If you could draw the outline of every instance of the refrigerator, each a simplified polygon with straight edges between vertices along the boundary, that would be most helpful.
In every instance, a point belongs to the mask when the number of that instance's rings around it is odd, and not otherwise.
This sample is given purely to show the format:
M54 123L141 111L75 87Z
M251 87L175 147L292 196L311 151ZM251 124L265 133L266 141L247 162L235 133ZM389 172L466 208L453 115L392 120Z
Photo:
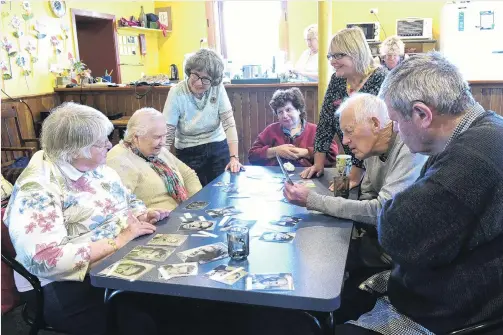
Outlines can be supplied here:
M503 80L503 0L496 1L453 1L445 4L441 13L440 51L460 68L466 79L470 81L478 81Z

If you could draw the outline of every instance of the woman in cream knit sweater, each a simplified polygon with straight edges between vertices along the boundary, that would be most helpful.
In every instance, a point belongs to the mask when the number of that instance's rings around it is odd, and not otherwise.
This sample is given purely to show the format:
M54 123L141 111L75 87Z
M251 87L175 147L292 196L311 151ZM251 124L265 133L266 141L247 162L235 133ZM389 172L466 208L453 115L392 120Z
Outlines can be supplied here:
M187 199L202 188L201 184L195 172L172 154L165 146L167 130L163 115L158 111L152 108L142 108L134 113L128 123L126 132L123 140L112 148L107 156L107 165L117 171L126 187L149 207L161 208L171 210L176 208L178 204Z

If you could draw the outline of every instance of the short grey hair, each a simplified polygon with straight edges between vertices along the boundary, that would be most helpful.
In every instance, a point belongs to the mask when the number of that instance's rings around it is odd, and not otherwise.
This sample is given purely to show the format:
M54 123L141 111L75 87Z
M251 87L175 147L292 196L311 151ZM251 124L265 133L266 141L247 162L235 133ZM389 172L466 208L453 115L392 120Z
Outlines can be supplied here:
M366 93L354 93L340 105L336 112L336 116L340 116L344 111L351 107L354 112L356 123L359 124L369 120L373 117L376 117L380 122L381 128L384 128L390 121L386 104L383 100L374 95Z
M379 48L380 54L382 56L390 55L394 55L403 56L405 53L405 47L404 43L399 37L395 35L396 36L391 36L385 39L381 44Z
M318 25L316 24L312 24L305 28L304 33L304 38L307 39L311 36L317 39L318 37Z
M457 67L447 60L443 55L438 52L430 52L426 54L416 55L402 62L388 74L380 88L379 97L388 102L394 110L400 113L405 119L410 119L412 115L412 107L415 102L421 102L435 109L439 115L458 115L466 111L468 107L475 103L468 84Z
M184 71L188 79L192 71L202 71L207 72L211 79L211 86L218 86L222 82L224 67L223 61L221 57L215 51L208 49L200 49L193 55L186 62Z
M90 148L100 140L109 135L114 129L113 125L107 117L101 112L91 107L71 102L66 102L53 109L48 117L44 121L42 126L41 143L42 149L49 159L55 162L62 162L71 163L75 158L82 157L91 158Z
M353 27L344 29L343 29L333 36L330 46L331 52L334 52L334 48L337 52L346 54L352 58L355 65L356 72L362 75L368 74L368 72L376 67L370 48L363 32L360 27Z
M128 122L126 130L124 136L124 141L128 143L132 143L134 136L144 136L148 133L149 127L153 121L159 118L163 118L163 114L157 110L153 108L149 107L145 107L138 110L133 114Z

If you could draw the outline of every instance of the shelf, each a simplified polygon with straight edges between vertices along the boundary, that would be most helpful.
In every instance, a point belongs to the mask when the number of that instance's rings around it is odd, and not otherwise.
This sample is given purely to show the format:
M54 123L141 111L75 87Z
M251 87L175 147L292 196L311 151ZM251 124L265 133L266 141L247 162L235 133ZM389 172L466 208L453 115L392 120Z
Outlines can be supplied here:
M156 29L140 27L117 27L118 30L133 31L149 32L153 32L162 33L162 30L160 29ZM166 32L170 32L172 31L168 31Z
M402 38L401 40L405 43L403 44L412 43L420 43L422 44L435 43L438 41L434 39L410 39ZM375 45L379 45L383 42L381 41L378 42L370 41L367 43L371 46Z

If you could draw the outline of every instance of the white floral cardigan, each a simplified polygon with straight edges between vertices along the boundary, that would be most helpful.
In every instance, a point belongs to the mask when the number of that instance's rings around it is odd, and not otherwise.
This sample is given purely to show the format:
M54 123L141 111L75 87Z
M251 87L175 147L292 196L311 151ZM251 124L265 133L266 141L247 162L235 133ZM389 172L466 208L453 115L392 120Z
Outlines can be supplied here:
M34 155L14 186L5 217L5 223L8 227L11 240L17 254L16 259L31 273L37 276L43 285L56 281L82 281L88 271L90 263L90 242L115 237L127 226L127 214L130 209L136 217L146 211L144 204L139 200L123 185L119 176L114 170L106 166L102 166L92 171L82 173L69 164L55 164L46 158L42 150ZM32 289L31 285L21 276L15 275L16 285L21 292Z

